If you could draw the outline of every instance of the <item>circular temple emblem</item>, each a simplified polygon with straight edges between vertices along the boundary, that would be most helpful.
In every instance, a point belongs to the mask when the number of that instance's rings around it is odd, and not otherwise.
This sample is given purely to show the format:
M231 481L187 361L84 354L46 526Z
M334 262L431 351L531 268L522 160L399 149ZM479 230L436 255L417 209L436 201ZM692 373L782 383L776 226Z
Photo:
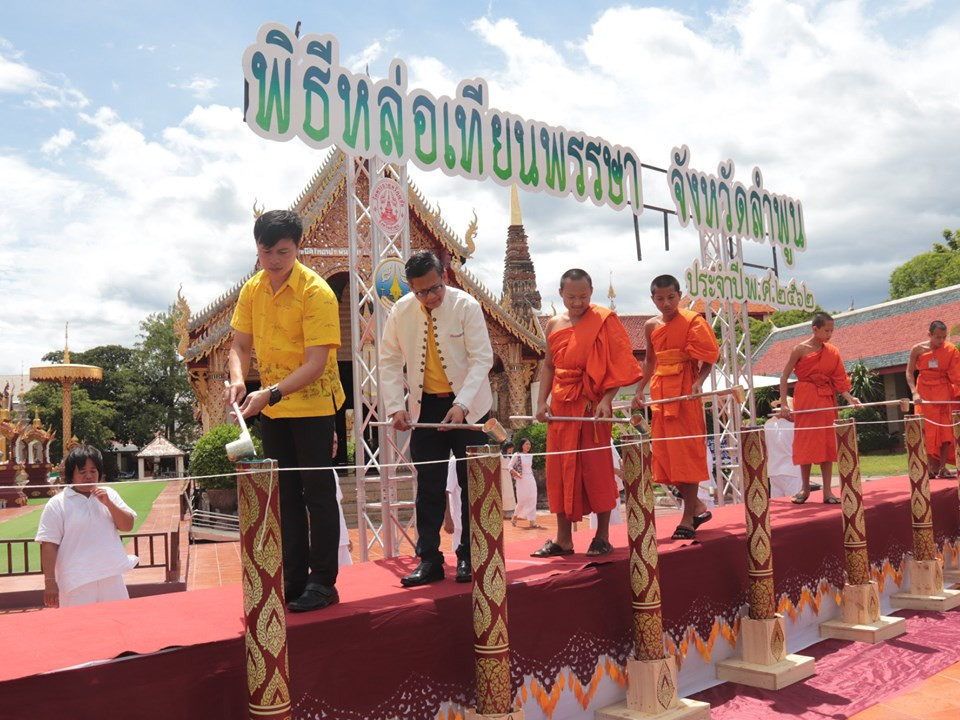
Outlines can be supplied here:
M407 203L403 190L398 182L388 178L379 179L373 190L370 205L371 214L378 227L385 233L392 235L402 231L407 221Z
M411 290L405 278L405 265L403 259L396 257L389 257L380 262L375 271L375 290L383 306L388 310L404 295Z

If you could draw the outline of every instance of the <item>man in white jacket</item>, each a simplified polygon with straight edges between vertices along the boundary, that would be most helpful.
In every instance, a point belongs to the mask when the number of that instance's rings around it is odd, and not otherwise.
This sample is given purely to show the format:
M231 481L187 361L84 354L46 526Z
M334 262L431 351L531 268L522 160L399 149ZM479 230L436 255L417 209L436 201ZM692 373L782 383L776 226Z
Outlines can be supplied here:
M493 401L488 375L493 363L493 353L480 304L465 292L445 286L443 264L430 250L412 255L406 263L407 281L412 291L396 303L387 319L380 345L380 377L384 407L395 429L402 431L416 423L473 424L485 421ZM484 432L460 429L444 430L414 428L411 438L411 452L414 463L426 463L417 467L416 513L420 564L412 574L401 579L403 586L413 587L444 579L443 556L439 548L446 501L447 461L451 452L457 458L464 458L466 446L486 444ZM457 462L457 472L462 496L461 509L462 539L457 549L457 582L471 581L466 462ZM409 394L405 400L403 378L405 365Z

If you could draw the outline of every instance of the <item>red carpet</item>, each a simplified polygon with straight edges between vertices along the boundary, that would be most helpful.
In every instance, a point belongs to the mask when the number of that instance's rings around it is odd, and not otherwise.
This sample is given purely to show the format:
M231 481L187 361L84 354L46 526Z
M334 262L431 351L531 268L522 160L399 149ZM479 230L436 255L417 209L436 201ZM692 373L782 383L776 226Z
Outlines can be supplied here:
M4 638L0 675L0 718L62 718L67 707L71 718L102 718L106 693L111 707L136 707L138 718L240 718L246 711L240 587L236 586L77 608L0 616L0 637ZM398 579L415 565L412 557L344 568L340 577L341 604L318 613L288 616L292 689L297 717L373 718L435 718L443 702L472 703L473 675L470 586L445 582L413 590L401 589ZM616 527L610 539L618 550L594 564L582 554L548 561L528 558L540 541L518 543L507 547L513 681L515 690L533 677L548 694L566 667L587 687L603 655L623 664L631 647L625 526ZM716 509L713 521L702 527L696 543L669 540L674 523L661 521L659 529L665 628L671 642L678 647L693 627L700 639L708 639L717 619L733 622L746 598L746 558L742 506ZM890 653L916 647L918 657L903 661L915 671L896 672L882 684L890 692L957 660L944 649L960 646L927 617L911 620L923 639L908 636L863 653L863 647L830 641L812 649L825 658L816 678L797 688L787 714L830 706L827 717L844 718L878 695L872 680L884 678L877 668L897 662ZM821 504L816 493L804 507L774 500L772 511L777 594L798 605L803 589L817 588L822 580L843 585L840 508ZM865 502L872 563L899 566L911 542L907 480L896 478L867 484ZM955 538L960 519L955 481L932 482L937 542ZM858 662L876 661L856 681L873 687L858 695L848 688L814 684L835 682L836 671L829 669L837 651ZM775 700L745 691L736 703L755 696L757 714L725 717L768 717L793 695L777 694ZM575 538L579 553L586 550L591 534L583 531ZM732 686L710 690L720 701Z
M816 675L804 682L774 692L728 683L697 694L693 698L712 704L712 720L770 720L778 718L802 718L814 720L847 718L905 690L960 660L960 612L936 613L919 613L904 611L897 614L907 618L907 634L895 639L874 645L826 639L802 652L816 659Z

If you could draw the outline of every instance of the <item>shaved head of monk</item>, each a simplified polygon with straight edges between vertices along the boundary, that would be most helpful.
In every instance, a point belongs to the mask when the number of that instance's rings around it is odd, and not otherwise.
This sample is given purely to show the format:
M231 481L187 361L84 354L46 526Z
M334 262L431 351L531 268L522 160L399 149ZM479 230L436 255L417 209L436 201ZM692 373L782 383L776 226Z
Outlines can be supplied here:
M560 294L571 321L577 319L583 315L590 307L593 289L591 276L585 271L578 268L574 268L567 271L561 276L560 287Z
M651 283L651 296L655 305L665 321L672 319L677 313L682 295L679 282L673 275L659 275Z
M931 351L942 347L947 337L947 328L944 322L939 320L934 320L929 327L929 343Z

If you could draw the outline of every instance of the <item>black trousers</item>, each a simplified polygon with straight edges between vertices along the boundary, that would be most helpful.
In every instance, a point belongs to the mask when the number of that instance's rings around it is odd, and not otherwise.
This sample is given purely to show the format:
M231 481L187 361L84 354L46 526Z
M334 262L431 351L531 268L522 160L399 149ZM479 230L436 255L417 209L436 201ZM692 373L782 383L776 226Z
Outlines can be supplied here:
M285 583L296 587L311 582L333 588L337 580L340 526L336 494L336 477L333 471L297 470L283 470L287 468L330 466L332 459L332 445L335 428L334 416L272 419L261 414L261 432L265 455L277 460L280 470L279 481L284 577Z
M443 522L447 503L446 486L448 467L447 461L451 453L460 461L456 463L458 480L461 491L461 543L455 551L459 560L470 560L469 503L467 485L466 447L487 444L486 434L478 430L457 430L445 431L423 428L414 428L411 438L411 454L414 462L435 461L429 465L417 466L416 514L418 538L416 554L423 561L443 561L440 549L440 532ZM452 406L454 395L438 396L424 393L422 400L418 422L435 423L442 421Z

